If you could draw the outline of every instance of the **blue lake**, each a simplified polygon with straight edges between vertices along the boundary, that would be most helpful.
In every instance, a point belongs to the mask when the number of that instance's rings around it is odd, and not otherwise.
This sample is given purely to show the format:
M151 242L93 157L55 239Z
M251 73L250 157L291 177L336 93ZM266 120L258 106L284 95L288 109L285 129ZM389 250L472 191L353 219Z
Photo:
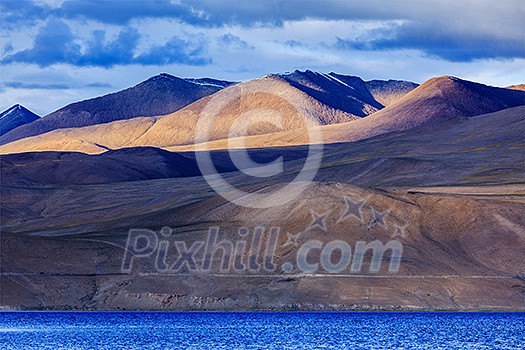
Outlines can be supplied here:
M489 349L525 349L525 313L213 313L85 312L1 312L0 317L0 349L132 349L136 348L159 349L179 348L202 349L303 349L325 348L329 349L454 348Z

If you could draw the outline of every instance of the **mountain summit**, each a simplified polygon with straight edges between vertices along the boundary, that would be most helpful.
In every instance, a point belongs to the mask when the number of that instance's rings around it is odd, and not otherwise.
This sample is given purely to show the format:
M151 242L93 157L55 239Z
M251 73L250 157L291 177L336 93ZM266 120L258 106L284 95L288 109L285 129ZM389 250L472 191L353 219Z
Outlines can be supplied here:
M277 75L281 78L297 89L311 96L326 105L345 112L357 117L365 117L383 108L382 104L376 101L366 86L365 82L361 78L354 76L341 75L332 72L327 74L307 70L303 72L297 70L292 73Z
M41 118L40 117L23 106L19 104L16 104L0 114L0 135L4 135L14 129L26 124L28 124L37 120Z
M114 93L70 104L46 116L34 123L19 128L15 131L9 133L0 138L0 145L27 137L38 135L57 129L87 126L142 116L156 116L172 113L201 98L212 94L234 83L230 82L212 79L185 79L162 73L146 80L133 87Z

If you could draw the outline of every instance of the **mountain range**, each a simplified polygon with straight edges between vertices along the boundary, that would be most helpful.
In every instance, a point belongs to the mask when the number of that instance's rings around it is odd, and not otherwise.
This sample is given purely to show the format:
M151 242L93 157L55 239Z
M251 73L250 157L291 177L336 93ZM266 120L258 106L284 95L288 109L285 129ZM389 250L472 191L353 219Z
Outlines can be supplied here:
M175 112L202 98L236 83L209 78L180 78L163 73L126 90L95 98L73 103L47 115L37 122L22 126L0 137L0 145L33 136L41 135L53 130L76 128L138 117L155 117L155 119L147 118L139 123L132 121L128 127L139 133L149 128L151 122L161 116ZM297 103L302 98L308 98L307 106L302 110L318 110L316 120L324 124L340 123L364 117L383 108L383 104L375 100L376 96L383 101L393 101L417 86L415 83L399 81L375 81L365 82L361 78L333 73L326 74L308 71L282 74L272 74L260 79L242 84L243 88L256 86L260 90L273 90L272 83L282 85L280 89L289 91L295 98ZM193 112L188 121L184 121L185 117L178 119L189 125L181 125L182 129L192 128L194 124L194 114L199 113L205 100L187 110ZM88 147L92 150L102 148L82 145L81 151ZM69 140L69 144L78 144L78 141ZM185 135L183 143L190 142ZM294 128L294 123L290 122L289 128ZM373 93L367 88L371 85ZM103 145L104 141L94 143ZM219 137L225 137L223 132Z
M205 141L210 149L225 149L232 140L251 148L300 145L311 142L305 132L305 122L321 125L320 134L324 143L346 142L359 140L386 133L405 130L429 123L484 114L525 104L525 91L493 87L448 76L434 78L402 95L414 85L397 82L373 82L375 95L391 96L387 108L377 101L362 79L333 73L328 74L296 71L288 74L268 76L224 88L212 95L200 99L173 113L163 116L139 117L107 123L75 128L59 129L33 137L29 137L0 146L0 153L16 153L28 151L73 151L93 154L121 148L146 146L181 151L194 149L192 144L202 142L195 138L207 124L199 126L198 121L204 109L214 103L220 105L221 101L228 101L227 108L212 107L216 110L209 136ZM273 121L283 116L281 125L262 123L248 129L247 134L231 132L231 124L241 116L247 119L254 117L262 108Z

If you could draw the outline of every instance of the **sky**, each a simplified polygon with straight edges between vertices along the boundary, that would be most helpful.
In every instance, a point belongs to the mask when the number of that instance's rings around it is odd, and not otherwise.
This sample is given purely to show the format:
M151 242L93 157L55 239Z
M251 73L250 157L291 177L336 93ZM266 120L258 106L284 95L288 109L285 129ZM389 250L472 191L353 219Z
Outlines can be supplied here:
M525 82L525 1L518 0L368 1L337 0L283 1L277 0L213 1L158 0L152 1L0 0L0 112L18 102L42 116L70 103L124 89L163 72L182 77L207 77L235 81L243 81L269 74L305 69L359 76L366 80L377 79L399 79L421 83L434 76L451 75L495 86L506 86Z

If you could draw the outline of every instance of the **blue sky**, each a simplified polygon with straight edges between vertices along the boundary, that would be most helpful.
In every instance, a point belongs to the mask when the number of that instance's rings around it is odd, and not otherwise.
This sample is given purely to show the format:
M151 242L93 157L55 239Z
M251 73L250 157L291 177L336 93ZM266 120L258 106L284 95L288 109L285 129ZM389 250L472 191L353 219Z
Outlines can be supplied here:
M162 72L184 77L209 77L231 80L245 80L271 73L305 69L361 76L365 79L402 79L420 82L437 75L452 75L497 86L504 86L525 82L525 2L517 0L415 1L335 1L192 1L178 0L135 1L1 0L0 7L0 111L18 102L42 115L75 101L123 89Z

